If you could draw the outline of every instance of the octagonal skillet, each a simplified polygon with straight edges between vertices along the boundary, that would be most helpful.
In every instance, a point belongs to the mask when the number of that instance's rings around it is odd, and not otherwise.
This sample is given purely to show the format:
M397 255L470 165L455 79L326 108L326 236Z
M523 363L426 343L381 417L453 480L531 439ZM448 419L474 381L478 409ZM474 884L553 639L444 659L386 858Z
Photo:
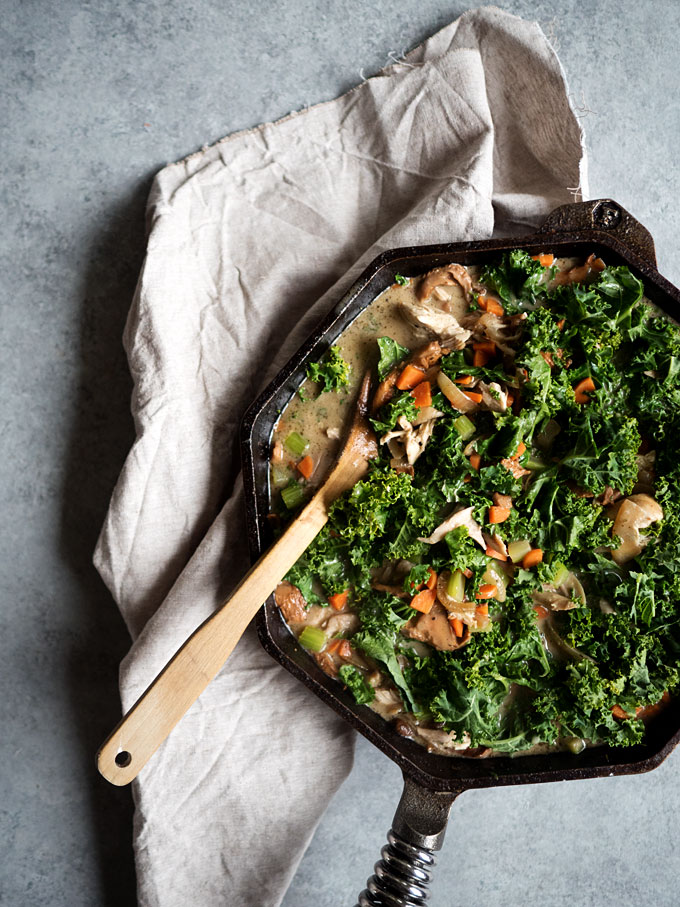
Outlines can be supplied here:
M257 616L259 640L269 654L403 769L404 788L382 856L358 904L409 907L425 904L434 851L441 848L451 805L460 792L473 788L640 773L658 767L680 739L680 701L672 702L648 727L645 743L621 750L604 746L588 748L578 755L564 752L536 755L474 759L436 755L397 733L393 726L367 707L356 704L350 692L320 670L287 627L271 595ZM271 541L265 521L269 506L268 473L271 435L279 414L302 381L308 364L319 359L357 315L393 282L396 273L411 277L453 261L469 265L484 263L505 250L521 247L533 254L548 250L566 256L596 253L612 264L627 264L644 283L647 298L680 322L680 292L657 272L654 244L650 233L618 204L607 199L562 206L553 211L538 232L523 237L404 248L387 251L373 261L281 372L246 413L240 430L250 552L254 561Z

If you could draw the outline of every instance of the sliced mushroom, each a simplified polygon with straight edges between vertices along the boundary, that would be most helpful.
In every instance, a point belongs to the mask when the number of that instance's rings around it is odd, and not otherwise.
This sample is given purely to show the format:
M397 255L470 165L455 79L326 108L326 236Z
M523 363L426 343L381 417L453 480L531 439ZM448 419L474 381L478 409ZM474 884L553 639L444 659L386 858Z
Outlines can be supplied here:
M304 622L307 616L306 601L300 590L289 582L285 581L279 583L275 591L275 601L282 613L285 619L289 623L299 623Z
M421 280L416 294L419 301L424 301L429 298L436 287L459 285L463 291L466 301L470 300L472 289L472 281L470 275L465 267L459 264L449 264L449 265L431 270L425 274Z
M402 627L401 633L409 638L424 642L441 651L454 651L467 643L470 637L470 628L465 624L463 637L459 639L453 629L446 609L436 600L429 613L418 615Z
M646 494L634 494L622 501L618 506L612 530L613 536L621 540L619 546L611 551L612 557L617 564L622 564L637 556L643 549L648 541L639 531L663 519L663 509L652 497Z
M486 548L480 525L472 518L473 507L469 507L456 511L437 527L428 538L420 538L417 540L430 544L435 544L443 539L448 532L461 526L465 526L470 537L485 550Z
M416 725L414 728L414 734L415 738L426 745L427 750L431 753L436 753L445 754L454 751L458 751L467 750L471 744L468 737L464 736L462 740L458 740L455 732L448 732L442 729L432 728L427 728Z
M542 591L537 591L532 594L534 604L541 605L551 610L557 611L570 610L586 604L585 592L581 583L573 573L569 572L563 582L557 587L550 584L542 584Z

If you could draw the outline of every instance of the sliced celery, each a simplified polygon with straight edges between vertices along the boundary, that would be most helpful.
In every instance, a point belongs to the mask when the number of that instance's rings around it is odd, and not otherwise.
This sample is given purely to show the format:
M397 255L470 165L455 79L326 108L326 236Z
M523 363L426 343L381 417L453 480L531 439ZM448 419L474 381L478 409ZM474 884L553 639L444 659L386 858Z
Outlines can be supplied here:
M474 434L476 430L474 423L465 415L461 415L453 423L454 427L460 436L462 440L469 440Z
M512 541L508 546L508 554L513 563L517 563L521 561L526 554L533 548L529 541L525 540Z
M459 569L453 571L448 579L446 591L448 596L454 601L459 603L465 601L465 577L461 570Z
M271 477L272 485L276 488L281 488L285 486L290 482L291 476L290 472L287 467L276 464L271 466Z
M547 465L542 461L532 457L530 457L526 464L526 468L533 471L542 471L546 469Z
M553 586L558 587L564 583L569 575L569 570L562 562L555 562L553 566Z
M306 648L314 652L320 652L323 648L326 642L326 635L319 627L305 627L299 637L299 642Z
M283 443L294 456L301 456L306 451L309 446L309 442L305 439L296 431L290 433Z
M303 487L296 483L294 483L287 486L281 490L281 497L287 509L292 510L297 508L302 502L305 496Z

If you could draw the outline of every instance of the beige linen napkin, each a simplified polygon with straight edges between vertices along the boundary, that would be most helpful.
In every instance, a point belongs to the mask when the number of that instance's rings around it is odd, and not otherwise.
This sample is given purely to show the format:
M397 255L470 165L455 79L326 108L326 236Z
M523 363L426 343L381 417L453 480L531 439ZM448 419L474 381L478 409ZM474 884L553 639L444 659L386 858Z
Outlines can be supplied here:
M365 264L382 250L398 245L476 239L534 228L553 206L579 198L584 157L580 130L570 106L561 66L539 27L489 7L463 15L397 63L339 99L229 138L158 173L148 205L149 247L123 339L135 385L132 407L138 435L116 487L94 559L118 604L135 642L120 671L123 707L127 710L183 640L220 603L248 567L237 447L239 420L256 393L272 378ZM324 809L352 766L353 734L339 719L262 652L250 627L226 666L135 781L135 841L140 903L147 907L278 905Z

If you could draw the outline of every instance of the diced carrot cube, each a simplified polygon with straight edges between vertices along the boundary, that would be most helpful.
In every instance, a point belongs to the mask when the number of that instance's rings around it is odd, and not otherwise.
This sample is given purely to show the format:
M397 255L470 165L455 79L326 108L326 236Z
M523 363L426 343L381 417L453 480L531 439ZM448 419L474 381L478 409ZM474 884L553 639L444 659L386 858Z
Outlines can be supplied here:
M332 595L328 597L328 601L332 608L339 611L343 609L347 603L348 599L348 590L344 590L343 592Z
M410 390L423 381L424 375L424 370L410 364L407 364L400 374L396 382L396 387L400 390Z
M433 589L426 589L420 592L412 599L410 604L412 608L422 613L427 614L430 612L436 599L436 591Z
M429 381L422 381L411 390L411 395L414 399L414 403L417 408L428 407L432 405L432 399L431 386Z

